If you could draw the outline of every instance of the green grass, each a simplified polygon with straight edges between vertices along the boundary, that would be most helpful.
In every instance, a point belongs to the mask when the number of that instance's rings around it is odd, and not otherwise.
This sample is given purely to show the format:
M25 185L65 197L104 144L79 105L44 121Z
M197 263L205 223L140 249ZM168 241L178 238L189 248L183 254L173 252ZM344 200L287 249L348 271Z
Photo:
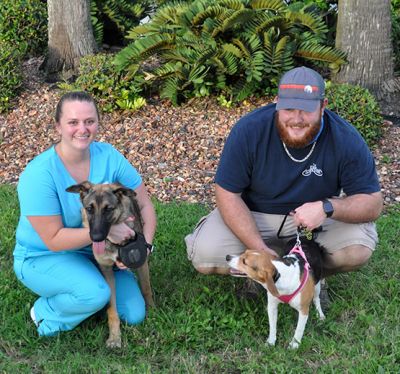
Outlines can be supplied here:
M187 204L156 204L159 224L156 239L157 250L151 259L152 282L158 308L151 311L144 323L136 327L122 326L123 348L115 351L106 350L107 326L105 318L94 317L84 322L73 331L64 333L54 338L39 338L29 317L29 309L35 299L34 295L17 281L12 270L12 256L15 229L18 217L18 206L14 187L0 185L0 373L238 373L398 373L400 366L400 234L400 205L394 207L378 220L380 244L369 265L357 272L335 276L329 282L333 303L324 322L319 321L313 307L299 351L290 351L286 348L294 332L297 318L295 311L286 305L281 305L278 323L278 338L276 347L272 348L265 344L268 331L265 297L261 296L257 301L240 301L234 295L234 284L240 280L229 277L205 276L196 273L187 259L183 239L193 228L198 219L208 211L204 206Z

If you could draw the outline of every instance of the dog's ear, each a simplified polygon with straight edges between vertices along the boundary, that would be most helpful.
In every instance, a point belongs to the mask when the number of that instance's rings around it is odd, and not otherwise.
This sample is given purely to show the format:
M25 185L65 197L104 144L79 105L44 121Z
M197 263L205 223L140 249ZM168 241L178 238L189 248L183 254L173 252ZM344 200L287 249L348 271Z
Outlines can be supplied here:
M135 197L136 196L136 192L131 189L124 186L118 183L113 183L111 186L113 193L117 196L120 201L123 196L131 197Z
M280 295L277 289L274 281L272 275L268 274L266 280L266 284L269 292L274 296L278 298L279 298Z
M71 186L66 189L67 192L75 193L79 193L81 196L85 196L92 187L93 185L92 183L88 181L87 181L82 182L82 183L74 185Z
M280 295L276 287L274 280L274 276L276 272L276 268L273 263L273 256L272 256L268 254L264 254L264 256L268 259L264 265L264 274L263 276L264 280L269 292L274 296L278 298Z

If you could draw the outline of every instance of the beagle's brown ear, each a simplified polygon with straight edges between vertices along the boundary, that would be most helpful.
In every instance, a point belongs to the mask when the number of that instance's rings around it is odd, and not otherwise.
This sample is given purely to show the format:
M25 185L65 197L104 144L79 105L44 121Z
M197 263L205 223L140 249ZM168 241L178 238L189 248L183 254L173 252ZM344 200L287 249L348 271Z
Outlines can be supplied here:
M86 181L82 182L82 183L74 185L71 186L66 189L67 192L75 193L79 193L82 195L80 196L85 196L88 192L93 186L92 182Z
M278 298L279 298L280 295L273 280L272 276L270 276L269 273L266 280L266 284L269 292L274 296Z

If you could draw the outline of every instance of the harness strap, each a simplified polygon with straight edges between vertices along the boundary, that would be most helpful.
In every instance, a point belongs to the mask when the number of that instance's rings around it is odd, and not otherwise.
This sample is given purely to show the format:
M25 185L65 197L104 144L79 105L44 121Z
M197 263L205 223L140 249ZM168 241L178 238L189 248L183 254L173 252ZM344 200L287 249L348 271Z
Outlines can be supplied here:
M303 277L299 286L292 294L286 295L280 295L278 299L285 303L289 303L303 288L307 281L309 276L309 272L310 266L300 244L296 243L296 244L289 253L289 255L292 254L297 254L301 256L304 260L305 261Z

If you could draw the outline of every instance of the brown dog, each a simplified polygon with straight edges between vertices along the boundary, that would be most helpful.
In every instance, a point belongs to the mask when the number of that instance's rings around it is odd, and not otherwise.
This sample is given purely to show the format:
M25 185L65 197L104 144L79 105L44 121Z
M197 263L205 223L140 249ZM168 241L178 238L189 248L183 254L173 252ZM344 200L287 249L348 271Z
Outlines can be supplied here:
M90 236L93 242L92 246L94 255L107 282L111 290L111 299L107 310L109 329L109 337L106 344L110 348L121 347L120 322L116 307L116 302L115 281L112 266L118 258L118 246L107 240L107 236L112 225L124 222L129 226L137 233L143 233L143 223L136 197L136 193L134 191L116 183L112 184L94 184L87 181L66 188L66 192L79 193L83 207L82 212L83 223L85 227L89 227L90 232ZM154 306L147 259L142 266L137 270L140 285L147 307ZM129 217L134 217L134 221L126 221Z

